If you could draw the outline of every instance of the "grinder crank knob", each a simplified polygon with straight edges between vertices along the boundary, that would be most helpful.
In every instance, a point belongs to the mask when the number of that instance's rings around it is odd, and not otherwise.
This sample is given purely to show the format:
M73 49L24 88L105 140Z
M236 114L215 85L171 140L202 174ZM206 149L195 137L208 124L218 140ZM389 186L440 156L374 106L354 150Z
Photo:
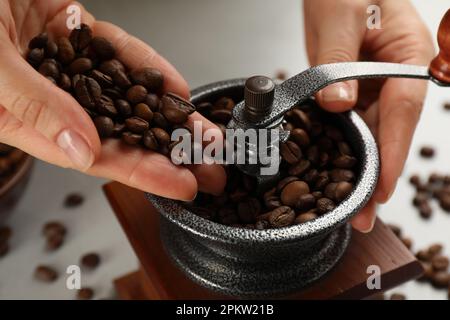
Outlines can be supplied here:
M245 110L245 114L248 120L253 121L258 121L268 115L272 110L272 105L274 100L275 86L274 82L269 78L265 76L252 76L246 80L245 85L244 94Z
M443 83L450 84L450 8L444 16L439 26L437 39L440 51L438 55L433 59L430 65L429 71L433 78Z

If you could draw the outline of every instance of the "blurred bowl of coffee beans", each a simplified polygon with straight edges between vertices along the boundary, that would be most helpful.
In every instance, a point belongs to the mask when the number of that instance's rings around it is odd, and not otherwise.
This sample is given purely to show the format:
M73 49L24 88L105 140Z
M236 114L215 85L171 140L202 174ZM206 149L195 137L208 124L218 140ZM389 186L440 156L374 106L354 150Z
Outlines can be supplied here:
M187 203L172 200L148 194L149 199L161 214L160 225L162 241L166 250L177 266L196 282L208 288L230 296L245 297L265 297L280 296L297 291L322 277L335 266L344 253L351 238L350 218L359 212L369 200L378 180L379 156L375 141L369 129L361 118L353 111L337 114L328 113L318 107L313 99L309 99L286 114L283 127L290 132L289 142L280 146L281 162L280 177L273 186L263 192L257 191L255 179L240 172L233 164L225 167L228 179L224 195L213 196L199 192L195 200ZM231 117L231 112L235 104L243 100L245 79L235 79L206 85L192 91L191 100L201 114L214 122L223 130Z
M31 172L33 161L32 157L20 150L5 144L0 143L0 223L4 220L18 202L24 191L28 183Z

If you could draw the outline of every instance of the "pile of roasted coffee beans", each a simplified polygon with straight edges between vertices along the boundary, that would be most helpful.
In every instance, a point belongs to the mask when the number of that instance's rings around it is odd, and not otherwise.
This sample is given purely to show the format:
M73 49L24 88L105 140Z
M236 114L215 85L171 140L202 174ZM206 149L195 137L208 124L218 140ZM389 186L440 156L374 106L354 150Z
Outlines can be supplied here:
M421 263L425 272L422 277L418 279L418 281L430 283L436 289L448 289L448 299L450 299L450 281L449 262L449 258L443 254L443 245L439 243L435 243L426 248L415 252L415 256ZM396 225L389 225L389 226L396 236L412 251L412 242L409 237L405 237L400 227ZM405 239L409 239L407 241L405 244Z
M291 132L289 140L280 145L281 162L280 169L280 177L277 183L263 194L256 194L256 182L254 178L244 174L232 165L226 166L227 180L225 192L217 197L200 192L192 203L186 204L190 210L207 219L230 226L257 229L280 228L309 221L332 210L351 193L358 175L357 169L358 161L346 140L342 131L324 118L313 101L306 103L286 113L284 127ZM234 103L232 99L224 97L213 103L207 102L197 104L197 111L214 122L223 129L230 119Z
M148 67L133 70L129 70L120 61L115 58L116 52L113 46L107 39L100 37L94 37L89 26L82 24L80 28L72 31L69 38L61 37L52 42L45 32L30 40L27 61L40 73L52 82L75 97L80 104L92 119L101 138L118 138L129 145L141 146L168 156L171 147L170 135L172 130L183 125L187 120L189 115L195 111L195 107L188 101L172 93L163 93L164 78L160 70Z
M0 187L6 183L10 178L17 168L19 164L21 164L24 159L26 154L22 151L14 148L8 145L0 143Z
M421 179L418 175L412 175L409 180L415 189L415 194L412 203L418 210L422 218L427 219L431 217L433 212L430 203L433 200L437 201L442 210L450 213L450 175L446 175L438 173L431 173L425 181Z

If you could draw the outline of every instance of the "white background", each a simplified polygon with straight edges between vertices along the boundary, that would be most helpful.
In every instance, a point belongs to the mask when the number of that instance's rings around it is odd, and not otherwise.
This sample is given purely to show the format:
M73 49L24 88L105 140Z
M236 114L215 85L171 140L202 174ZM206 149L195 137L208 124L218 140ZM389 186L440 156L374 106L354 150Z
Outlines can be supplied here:
M259 0L232 1L190 0L153 1L135 0L124 1L86 0L84 4L97 18L115 23L150 44L177 67L185 77L192 88L214 81L257 74L274 75L277 70L287 70L290 75L300 72L308 66L305 54L301 2L296 0L263 1ZM96 251L101 254L104 261L98 270L83 274L82 283L96 289L96 298L113 296L112 279L137 268L137 260L126 238L102 193L101 186L104 181L37 162L31 183L22 202L6 222L14 229L10 254L0 260L0 299L21 298L46 299L72 299L75 293L66 289L64 271L67 266L78 262L80 255L89 251ZM424 112L416 133L405 171L399 182L398 187L391 201L380 209L380 214L385 221L399 223L405 232L413 237L416 249L437 241L445 243L450 254L450 240L448 234L450 226L450 216L437 209L432 219L427 222L422 221L410 203L412 190L407 181L410 174L417 172L424 176L434 170L450 174L450 151L448 132L450 121L450 112L443 111L442 103L450 99L450 90L431 85ZM70 227L65 244L60 250L49 254L44 251L44 240L40 233L42 226L47 220L61 220ZM435 33L441 18L450 3L445 0L421 1L413 1L430 29ZM446 292L433 290L429 285L411 282L395 290L406 293L411 299L446 299ZM55 266L63 276L53 284L41 284L32 278L34 268L39 262ZM73 191L82 192L88 198L82 207L70 210L64 209L62 203L66 194ZM431 144L438 147L437 157L432 160L422 160L417 156L419 147L423 144Z

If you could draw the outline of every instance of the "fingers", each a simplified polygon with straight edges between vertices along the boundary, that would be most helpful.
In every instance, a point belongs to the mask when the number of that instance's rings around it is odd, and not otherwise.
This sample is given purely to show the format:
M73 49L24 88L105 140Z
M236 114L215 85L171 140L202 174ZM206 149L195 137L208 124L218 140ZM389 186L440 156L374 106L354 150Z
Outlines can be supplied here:
M354 229L355 229L363 233L368 233L372 230L376 220L376 203L374 199L371 199L363 209L355 216L351 219L351 223Z
M0 68L2 72L0 76L0 105L26 127L33 129L47 139L62 152L70 163L70 167L83 171L87 170L95 160L96 156L100 153L100 142L95 127L90 119L73 97L60 89L37 72L20 56L17 50L8 40L3 39L0 49ZM32 138L36 135L32 135L26 139L27 144L23 146L25 151L34 154L38 152L35 148L39 147ZM56 155L55 160L50 162L58 164L60 160ZM6 135L10 132L2 132Z
M224 169L221 165L215 164L207 165L206 163L201 165L188 165L187 167L193 173L197 180L199 191L215 195L219 195L223 193L225 187L226 181L226 174Z
M164 83L164 92L173 92L188 99L189 95L189 89L187 83L173 66L153 49L143 42L116 26L107 22L98 21L94 23L93 28L94 35L104 37L111 41L117 52L117 59L121 61L131 69L147 66L148 67L154 67L160 69L165 78Z
M360 49L366 29L366 11L368 4L366 0L344 1L313 0L315 1L307 0L304 2L305 12L305 25L307 37L308 55L312 65L340 62L344 62L357 61ZM319 91L316 95L318 102L324 109L334 112L341 112L350 109L355 105L357 98L357 80L335 83Z
M401 173L408 154L409 149L416 126L419 119L427 89L427 83L419 80L405 79L388 79L380 94L379 107L379 124L378 141L381 160L382 164L380 177L377 188L374 195L374 199L380 203L384 203L389 199L395 188L397 180Z
M118 140L108 139L103 142L102 152L100 157L88 172L90 174L95 176L104 177L120 182L138 189L168 198L188 201L194 199L198 189L196 178L188 169L182 166L176 166L166 157L157 153L126 145Z

